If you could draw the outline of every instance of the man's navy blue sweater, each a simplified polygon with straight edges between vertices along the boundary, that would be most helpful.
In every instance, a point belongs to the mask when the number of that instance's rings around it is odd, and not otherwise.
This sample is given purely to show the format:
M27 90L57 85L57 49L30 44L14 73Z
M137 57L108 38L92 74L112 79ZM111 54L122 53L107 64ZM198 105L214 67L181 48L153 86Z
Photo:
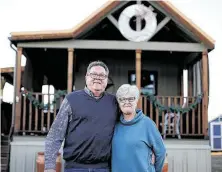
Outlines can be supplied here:
M111 144L115 125L117 117L117 109L118 107L115 96L105 93L99 100L87 94L84 90L79 90L81 91L76 91L70 94L66 97L71 107L72 112L70 117L71 119L68 124L65 138L65 142L63 150L63 157L66 162L66 168L92 167L99 168L108 167L108 162L111 157Z

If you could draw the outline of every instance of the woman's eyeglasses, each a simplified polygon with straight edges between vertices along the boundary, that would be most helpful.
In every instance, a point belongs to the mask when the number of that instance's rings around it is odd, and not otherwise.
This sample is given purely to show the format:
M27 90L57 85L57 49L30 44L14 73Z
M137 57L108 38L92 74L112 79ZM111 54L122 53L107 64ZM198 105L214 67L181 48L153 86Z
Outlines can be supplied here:
M122 103L126 103L127 101L130 102L134 102L136 98L135 97L131 97L127 98L121 97L123 98L119 98L119 101Z

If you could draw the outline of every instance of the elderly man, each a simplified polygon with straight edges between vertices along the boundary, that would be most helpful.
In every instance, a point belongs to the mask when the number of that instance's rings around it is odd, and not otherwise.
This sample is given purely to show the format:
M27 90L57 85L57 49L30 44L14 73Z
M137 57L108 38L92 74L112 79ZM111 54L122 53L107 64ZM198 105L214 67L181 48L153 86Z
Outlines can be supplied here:
M66 96L54 121L47 136L45 146L45 172L55 172L57 154L64 139L65 139L63 151L63 157L65 161L65 172L107 172L109 171L109 161L111 157L111 145L114 128L116 121L118 108L115 96L104 92L107 85L109 71L107 67L103 62L95 61L88 66L85 78L86 82L86 86L83 90L79 90L71 93Z

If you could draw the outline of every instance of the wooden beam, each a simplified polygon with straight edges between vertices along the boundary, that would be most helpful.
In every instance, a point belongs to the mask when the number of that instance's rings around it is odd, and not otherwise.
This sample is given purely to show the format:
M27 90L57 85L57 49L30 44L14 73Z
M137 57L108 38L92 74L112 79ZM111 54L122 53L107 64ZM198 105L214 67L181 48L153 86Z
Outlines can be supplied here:
M201 41L192 31L192 30L187 29L182 23L181 25L181 21L177 17L173 15L168 11L164 10L163 7L160 6L160 4L154 1L147 0L150 4L164 14L172 19L183 32L187 34L190 38L194 40L194 41L201 42Z
M207 96L209 96L208 89L208 81L209 83L208 78L208 52L206 51L205 50L202 54L202 78L203 94L204 94L203 99L202 107L203 123L203 133L206 137L208 133L207 134L208 122L208 101L209 97Z
M136 50L136 65L135 63L136 67L136 84L139 90L141 91L141 52L143 51L139 50ZM140 96L138 103L138 108L141 109L142 109L142 100Z
M126 41L98 40L79 40L71 39L73 40L52 41L31 42L22 43L18 43L18 46L21 46L25 48L53 48L57 49L61 48L62 49L66 48L85 49L94 49L125 50L137 50L135 49L154 51L168 51L189 52L202 52L207 48L203 45L198 43L191 43L171 42L136 42Z
M83 28L80 32L82 32L77 35L79 36L75 38L82 38L83 34L85 38L85 34L89 34L86 32L89 32L99 23L105 18L111 14L115 12L121 8L129 2L127 1L119 1L117 6L107 13L108 12L103 13L102 17L101 17L98 19L96 19L97 22L91 22L95 20L92 20L90 23L91 23L88 27L87 25L87 29L84 30ZM73 48L75 48L74 46Z
M157 34L170 20L172 18L169 17L165 17L158 25L156 30L154 34L148 39L151 40L151 38Z
M13 73L14 71L14 67L7 67L3 68L0 68L0 73ZM23 72L25 67L23 65L21 68L22 73Z
M107 16L107 17L115 27L119 30L118 23L116 19L110 14L110 15Z
M140 88L141 90L141 52L143 51L139 50L136 50L136 84L139 90Z
M72 92L73 82L73 61L74 49L70 48L68 50L68 71L67 75L68 73L67 82L67 89L68 93L71 93Z
M197 52L193 53L195 52L190 53L187 57L185 57L184 63L184 67L191 65L195 64L192 62L197 61L195 60L199 58L198 57L199 53Z
M193 96L193 88L192 90L193 86L193 66L189 66L188 69L188 96L191 97Z
M16 99L15 120L15 133L19 131L20 130L21 120L21 96L20 92L21 82L21 60L23 48L19 47L17 49L17 54L16 69L17 69L16 72Z

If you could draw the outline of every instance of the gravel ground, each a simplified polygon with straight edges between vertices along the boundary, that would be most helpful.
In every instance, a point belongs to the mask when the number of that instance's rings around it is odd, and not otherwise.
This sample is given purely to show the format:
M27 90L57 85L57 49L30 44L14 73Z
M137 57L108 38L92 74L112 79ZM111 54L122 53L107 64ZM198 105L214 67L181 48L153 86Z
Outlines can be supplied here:
M222 172L222 155L213 155L211 156L212 158L212 172Z

